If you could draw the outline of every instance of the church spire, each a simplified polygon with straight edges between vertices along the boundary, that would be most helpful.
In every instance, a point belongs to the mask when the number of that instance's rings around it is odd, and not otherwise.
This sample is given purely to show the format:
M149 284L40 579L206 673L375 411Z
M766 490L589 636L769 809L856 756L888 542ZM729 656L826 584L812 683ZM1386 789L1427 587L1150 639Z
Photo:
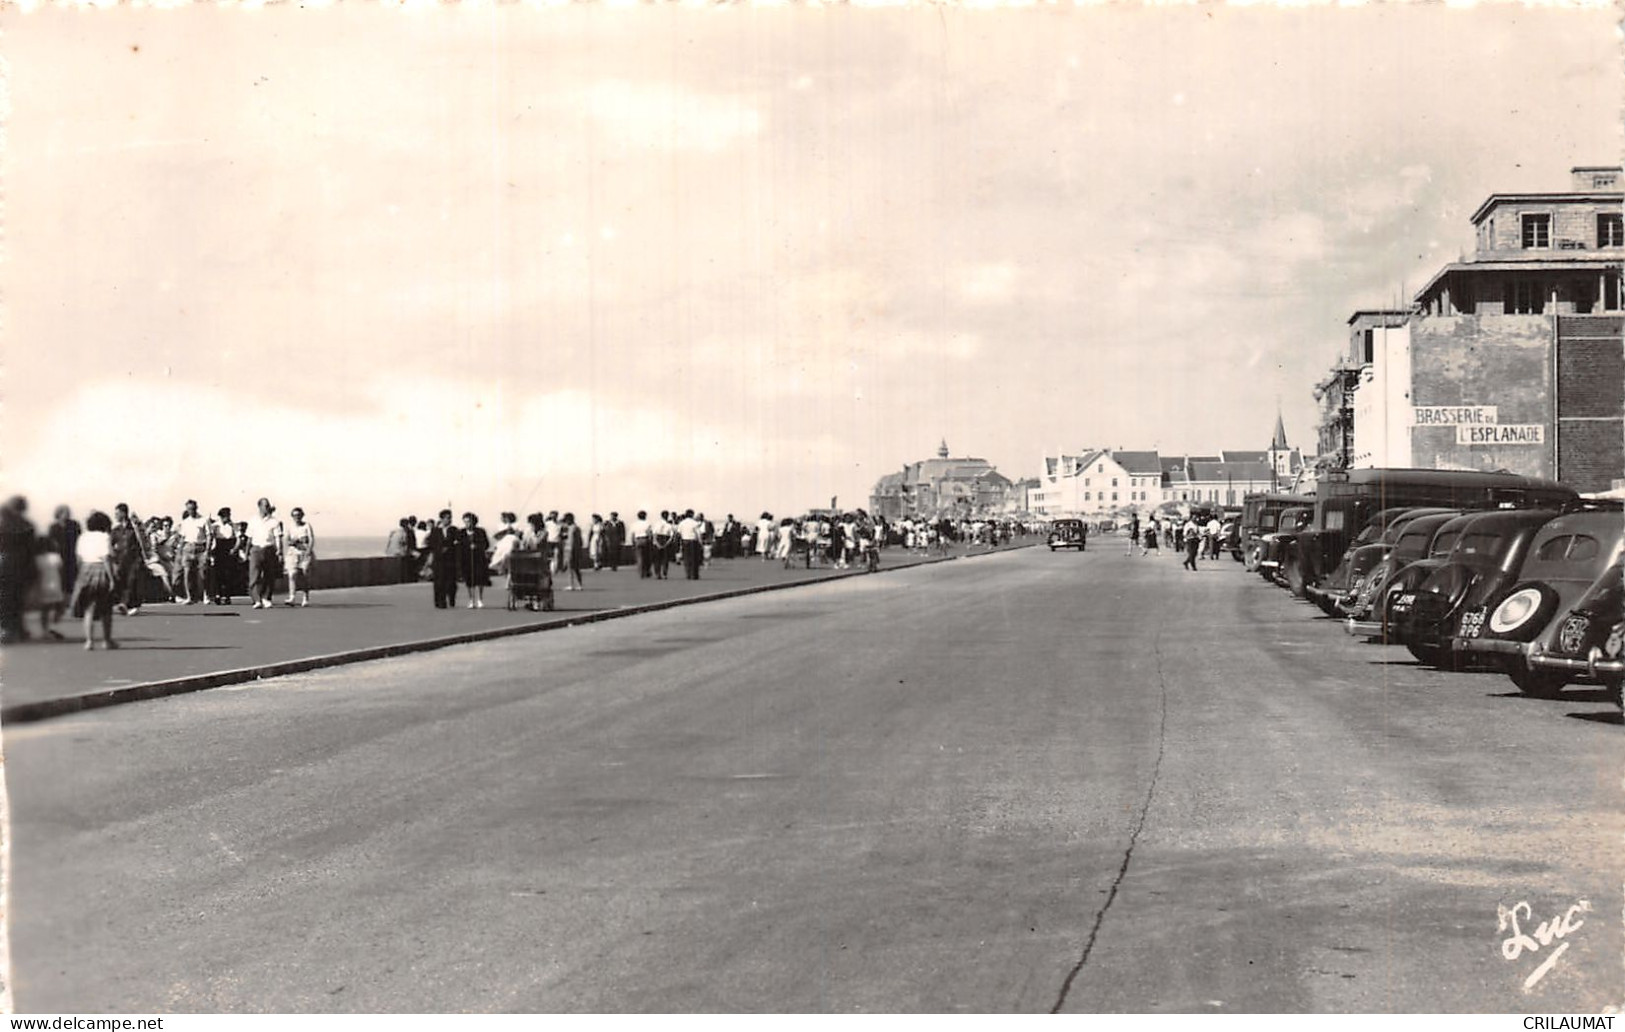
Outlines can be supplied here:
M943 438L940 444L937 453L940 459L949 459L950 452L945 440L945 438Z
M1289 447L1281 413L1278 408L1277 419L1271 445L1271 451L1286 451Z

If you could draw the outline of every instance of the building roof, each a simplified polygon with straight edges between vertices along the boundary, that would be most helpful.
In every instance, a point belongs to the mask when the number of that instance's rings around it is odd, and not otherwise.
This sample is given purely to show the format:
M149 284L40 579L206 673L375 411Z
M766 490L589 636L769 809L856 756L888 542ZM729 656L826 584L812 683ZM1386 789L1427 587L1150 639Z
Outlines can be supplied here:
M1577 258L1558 250L1549 258L1541 259L1507 260L1492 260L1448 263L1435 273L1412 298L1418 301L1424 300L1444 277L1455 272L1545 271L1559 265L1570 271L1603 271L1620 270L1623 259Z
M1161 475L1162 468L1158 451L1116 451L1109 454L1127 472L1133 475Z
M1406 321L1411 313L1409 309L1361 309L1355 311L1346 322L1350 325L1363 317L1371 317L1386 321L1390 319L1397 319L1401 325Z
M1617 191L1600 191L1491 194L1470 217L1471 224L1476 225L1488 214L1489 210L1502 203L1534 204L1564 203L1617 203L1625 193Z
M1254 451L1246 450L1222 450L1220 461L1228 463L1239 463L1248 462L1267 463L1269 459L1269 450Z
M1191 479L1193 483L1219 483L1240 484L1268 482L1274 478L1271 468L1266 462L1212 462L1193 459L1191 463Z

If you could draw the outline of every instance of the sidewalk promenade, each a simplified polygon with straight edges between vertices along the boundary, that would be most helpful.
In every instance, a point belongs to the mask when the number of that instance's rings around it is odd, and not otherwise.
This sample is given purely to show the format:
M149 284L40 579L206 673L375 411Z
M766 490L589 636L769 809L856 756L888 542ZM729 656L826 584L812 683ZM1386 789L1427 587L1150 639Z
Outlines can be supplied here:
M429 583L314 591L310 607L294 608L252 609L244 598L229 606L147 605L136 617L115 617L114 635L121 648L106 652L99 643L94 653L82 649L82 622L69 618L58 626L66 641L37 640L5 648L0 664L0 723L19 723L104 706L522 633L604 619L712 598L774 589L861 574L853 570L791 568L754 558L714 560L697 581L686 581L675 564L669 580L639 579L635 567L584 573L584 591L555 590L555 612L507 611L505 577L486 590L484 609L468 610L466 589L460 589L456 610L436 610ZM933 561L894 547L882 552L881 572ZM987 548L955 546L948 558L986 554ZM1031 535L999 550L1043 542ZM37 620L29 617L30 633L37 631Z

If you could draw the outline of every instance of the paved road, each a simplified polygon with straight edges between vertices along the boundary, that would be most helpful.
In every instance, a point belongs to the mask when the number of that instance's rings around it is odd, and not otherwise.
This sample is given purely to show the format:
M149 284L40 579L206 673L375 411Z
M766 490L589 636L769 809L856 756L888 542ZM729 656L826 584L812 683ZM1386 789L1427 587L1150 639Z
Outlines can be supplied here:
M1129 558L1104 549L1079 555L1032 549L88 713L7 730L5 744L12 813L12 946L20 1010L1105 1011L1595 1010L1621 1001L1621 728L1598 694L1542 703L1509 696L1505 679L1420 671L1400 652L1363 645L1226 560L1187 575L1172 558ZM1583 901L1563 939L1504 960L1496 908L1524 902L1539 922ZM1569 947L1528 994L1520 986L1560 946Z

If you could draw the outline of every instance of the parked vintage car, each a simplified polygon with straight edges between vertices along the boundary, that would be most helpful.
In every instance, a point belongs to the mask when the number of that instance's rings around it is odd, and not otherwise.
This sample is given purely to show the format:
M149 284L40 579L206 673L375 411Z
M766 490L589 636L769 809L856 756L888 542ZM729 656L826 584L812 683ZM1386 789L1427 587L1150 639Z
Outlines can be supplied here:
M1082 521L1078 519L1063 518L1051 520L1047 543L1052 552L1060 548L1074 548L1081 552L1086 548L1087 531Z
M1330 616L1342 616L1341 606L1352 601L1358 592L1358 583L1388 554L1405 522L1418 516L1440 510L1401 508L1385 509L1370 518L1348 547L1337 567L1318 584L1304 586L1306 596Z
M1289 542L1312 525L1314 514L1313 507L1291 507L1280 511L1276 530L1261 537L1256 546L1259 557L1254 567L1265 580L1278 580L1283 563L1282 557L1287 554Z
M1452 665L1451 640L1461 614L1501 595L1516 580L1529 547L1541 527L1561 513L1555 509L1494 510L1476 515L1456 540L1444 562L1412 591L1401 591L1390 604L1389 642L1404 645L1419 661L1432 665Z
M1301 598L1305 587L1319 582L1340 560L1356 528L1362 527L1376 510L1396 506L1438 506L1462 511L1563 505L1579 497L1573 488L1553 481L1507 473L1410 469L1357 469L1323 476L1317 486L1314 526L1282 543L1280 578Z
M1256 571L1263 556L1262 538L1278 531L1280 514L1286 509L1308 507L1312 509L1314 500L1312 496L1270 492L1248 494L1245 498L1239 525L1240 550L1245 568L1250 572Z
M1622 704L1621 688L1625 681L1625 597L1625 566L1616 561L1593 584L1570 610L1551 623L1545 632L1532 643L1526 657L1535 694L1554 693L1569 683L1577 681L1604 685L1616 707Z
M1460 513L1428 513L1404 523L1392 550L1363 579L1352 601L1343 607L1348 616L1345 627L1350 634L1390 642L1388 631L1391 603L1399 593L1420 583L1431 570L1441 565L1460 533L1472 521L1472 516Z
M1562 613L1568 611L1625 549L1625 522L1616 510L1566 513L1545 524L1537 534L1519 572L1519 579L1501 596L1463 613L1452 647L1472 657L1495 660L1525 693L1535 695L1551 694L1554 677L1527 664L1526 656L1532 642Z

